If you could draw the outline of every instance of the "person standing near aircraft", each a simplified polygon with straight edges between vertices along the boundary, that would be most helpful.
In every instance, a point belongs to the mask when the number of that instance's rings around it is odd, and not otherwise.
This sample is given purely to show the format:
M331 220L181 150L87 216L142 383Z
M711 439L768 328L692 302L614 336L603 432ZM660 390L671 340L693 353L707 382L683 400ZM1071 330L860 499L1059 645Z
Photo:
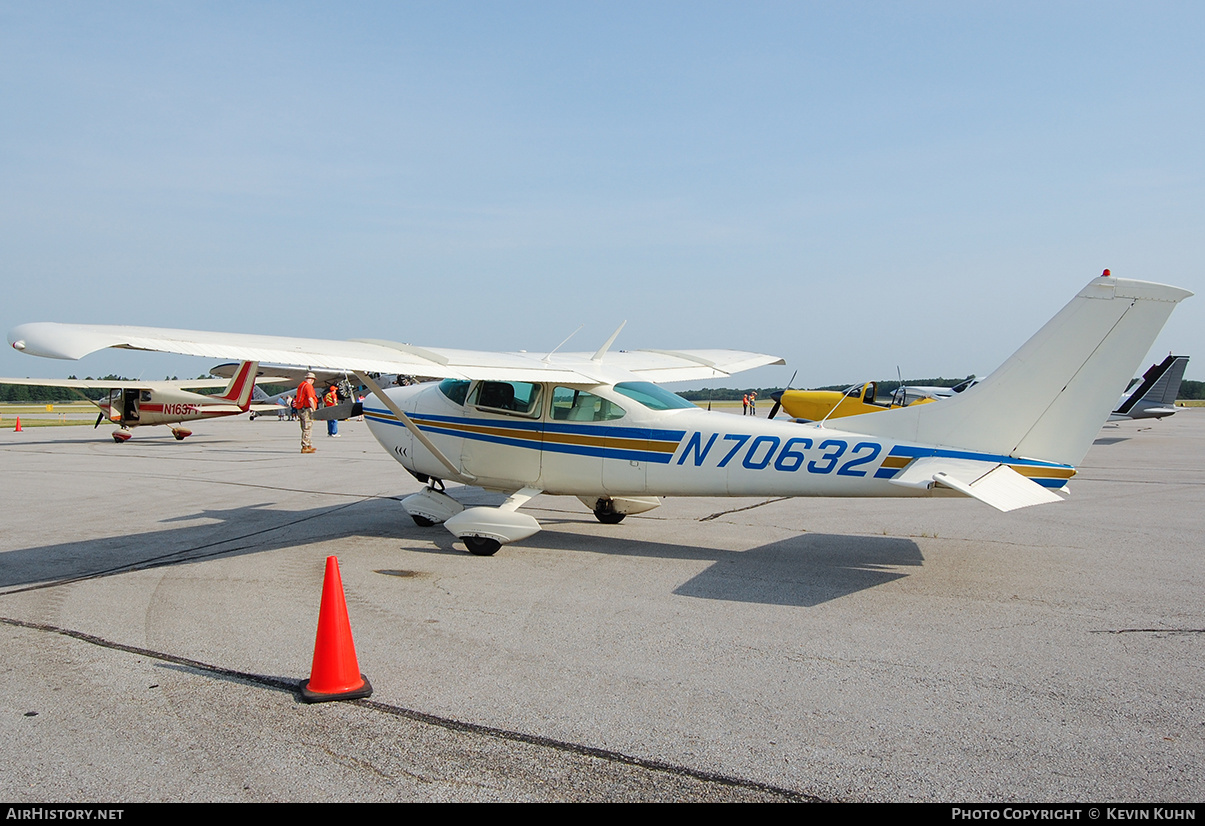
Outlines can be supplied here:
M745 393L742 398L743 406L742 415L747 416L749 413L749 406L750 398L748 393Z
M314 373L308 372L299 387L293 403L300 421L301 433L301 453L305 454L317 452L312 443L313 412L317 409L317 397L313 386L315 379Z
M339 402L337 387L332 383L324 396L323 402L325 407L331 407L336 406ZM337 424L337 420L333 419L327 419L327 425L328 437L339 437Z

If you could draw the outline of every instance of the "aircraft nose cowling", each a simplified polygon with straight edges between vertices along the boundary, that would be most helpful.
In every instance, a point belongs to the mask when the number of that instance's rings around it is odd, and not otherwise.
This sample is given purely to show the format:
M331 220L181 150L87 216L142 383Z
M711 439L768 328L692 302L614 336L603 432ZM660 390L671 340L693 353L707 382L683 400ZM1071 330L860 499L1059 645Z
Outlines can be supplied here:
M22 324L8 332L8 341L13 348L26 354L49 358L75 360L107 345L96 343L94 335L63 325L51 322Z

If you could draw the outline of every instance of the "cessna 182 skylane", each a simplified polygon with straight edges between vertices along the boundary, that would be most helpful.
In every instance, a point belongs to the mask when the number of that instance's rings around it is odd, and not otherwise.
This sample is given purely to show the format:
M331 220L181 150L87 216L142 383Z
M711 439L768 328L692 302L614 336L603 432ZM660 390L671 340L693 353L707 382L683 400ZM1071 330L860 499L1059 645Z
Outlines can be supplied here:
M76 390L109 390L108 394L97 400L83 397L101 409L95 427L106 419L119 426L111 435L116 443L129 441L134 427L167 424L176 440L182 440L193 433L182 424L199 420L240 414L254 407L250 402L257 371L256 362L241 362L228 382L203 379L178 381L149 381L0 378L0 383L7 384L64 388ZM186 388L198 389L224 386L226 391L217 395L207 395L190 392ZM264 408L277 409L273 404Z
M997 370L977 386L940 404L915 405L855 419L856 430L705 412L658 386L657 382L709 378L782 361L772 356L730 351L608 351L619 330L594 354L491 353L427 348L382 341L334 341L146 328L38 323L22 325L8 333L12 346L29 354L73 360L104 346L355 371L374 394L362 407L375 438L409 472L430 486L402 502L418 524L442 523L475 554L488 555L541 529L536 519L517 510L538 493L575 495L606 524L658 506L662 495L898 497L961 493L1006 511L1056 500L1115 404L1117 390L1132 375L1177 303L1192 293L1176 287L1104 276L1095 279ZM502 506L465 508L443 490L446 479L510 494ZM367 373L376 371L438 377L443 381L381 390Z

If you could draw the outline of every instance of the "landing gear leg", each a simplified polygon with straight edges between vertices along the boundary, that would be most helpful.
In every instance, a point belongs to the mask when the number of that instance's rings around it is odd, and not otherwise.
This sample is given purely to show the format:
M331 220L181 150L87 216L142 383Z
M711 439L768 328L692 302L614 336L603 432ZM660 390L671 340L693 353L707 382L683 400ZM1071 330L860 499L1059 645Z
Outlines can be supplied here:
M532 535L540 530L539 523L530 515L516 512L518 508L542 491L534 488L524 488L509 497L504 504L498 507L476 507L465 510L444 522L444 527L464 542L470 553L480 556L490 556L497 552L502 544L519 541Z

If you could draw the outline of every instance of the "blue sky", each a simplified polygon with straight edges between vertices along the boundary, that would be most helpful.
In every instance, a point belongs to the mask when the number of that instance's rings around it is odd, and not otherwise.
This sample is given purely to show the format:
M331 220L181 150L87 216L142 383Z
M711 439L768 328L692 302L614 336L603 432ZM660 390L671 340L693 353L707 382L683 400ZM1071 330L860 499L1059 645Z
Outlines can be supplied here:
M700 2L0 3L0 328L41 320L139 324L339 338L387 338L426 346L547 350L585 323L567 349L593 350L626 318L619 347L730 347L783 355L791 366L747 373L726 384L782 385L797 367L802 387L881 377L987 374L1104 266L1116 274L1203 290L1205 6L1199 3L704 3ZM208 363L169 356L104 352L74 363L33 359L2 348L0 375L197 375ZM1146 363L1172 350L1194 356L1187 377L1205 376L1205 296L1178 308Z

